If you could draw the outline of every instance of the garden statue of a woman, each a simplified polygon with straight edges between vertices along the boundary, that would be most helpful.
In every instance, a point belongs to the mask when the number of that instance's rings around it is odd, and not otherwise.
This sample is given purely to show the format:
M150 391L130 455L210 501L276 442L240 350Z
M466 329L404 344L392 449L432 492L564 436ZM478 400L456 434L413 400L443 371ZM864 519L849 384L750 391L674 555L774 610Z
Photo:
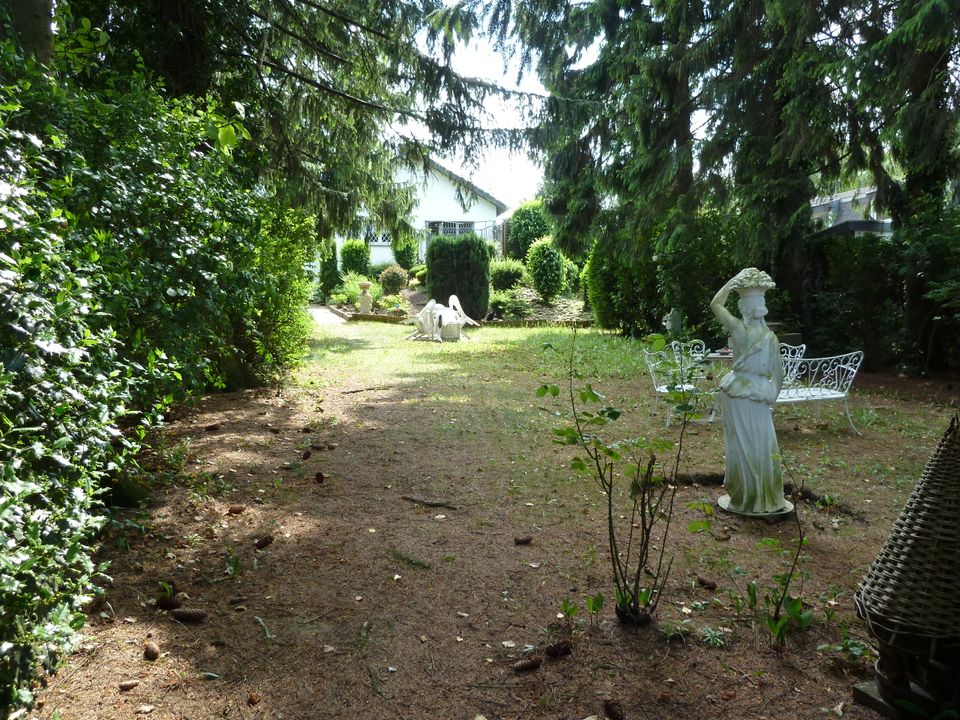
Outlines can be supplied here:
M720 382L725 454L725 471L724 486L727 492L718 502L722 509L743 515L775 516L790 513L794 506L784 498L779 450L772 417L772 409L780 389L783 372L778 339L765 323L766 310L764 292L776 286L768 274L754 268L749 268L742 271L724 285L711 302L711 310L727 331L733 353L732 370ZM738 306L743 320L734 317L724 306L732 289L740 295Z

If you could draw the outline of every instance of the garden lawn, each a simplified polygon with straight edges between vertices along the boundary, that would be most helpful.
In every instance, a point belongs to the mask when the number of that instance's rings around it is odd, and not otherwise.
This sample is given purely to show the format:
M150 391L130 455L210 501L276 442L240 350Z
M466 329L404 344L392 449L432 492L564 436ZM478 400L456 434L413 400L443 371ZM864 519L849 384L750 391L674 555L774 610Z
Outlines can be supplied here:
M814 613L811 628L789 632L784 649L773 648L759 611L749 608L747 584L754 580L760 600L790 564L797 524L756 522L705 512L722 492L714 483L723 472L721 423L687 427L667 555L674 563L657 619L660 628L686 634L670 641L655 626L627 630L614 619L603 497L593 483L570 470L571 449L553 443L551 430L570 416L563 398L535 398L538 385L564 382L573 333L569 330L482 328L458 345L403 341L406 326L354 323L317 329L306 364L285 388L208 396L170 421L157 457L146 459L158 482L150 506L118 515L101 553L114 580L103 603L91 610L85 643L44 690L36 718L128 718L139 712L154 718L570 718L603 715L605 700L618 701L626 718L873 718L873 712L851 704L851 685L868 675L869 657L856 659L868 638L853 612L852 593L885 537L949 419L953 388L890 376L862 375L850 400L862 437L851 433L839 405L778 410L775 419L789 481L808 490L798 509L807 538L794 588ZM636 342L602 333L579 331L574 366L625 415L607 429L613 434L679 439L680 424L666 429ZM537 652L572 628L573 652L523 674L511 668L529 648ZM176 622L153 605L163 583L207 616L196 625ZM605 594L606 604L595 620L583 608L587 595ZM565 600L582 608L569 622L557 618ZM159 660L143 659L147 639L159 645ZM817 649L845 638L847 653Z

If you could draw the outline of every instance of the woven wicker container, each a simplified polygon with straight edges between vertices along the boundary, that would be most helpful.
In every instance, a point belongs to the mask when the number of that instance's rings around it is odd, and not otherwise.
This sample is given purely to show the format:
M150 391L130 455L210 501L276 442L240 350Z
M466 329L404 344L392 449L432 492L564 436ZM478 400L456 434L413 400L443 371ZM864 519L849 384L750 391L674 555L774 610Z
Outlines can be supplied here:
M910 653L938 653L960 646L960 419L955 415L927 464L921 478L908 500L889 537L870 568L855 595L856 611L867 623L872 633L883 643Z

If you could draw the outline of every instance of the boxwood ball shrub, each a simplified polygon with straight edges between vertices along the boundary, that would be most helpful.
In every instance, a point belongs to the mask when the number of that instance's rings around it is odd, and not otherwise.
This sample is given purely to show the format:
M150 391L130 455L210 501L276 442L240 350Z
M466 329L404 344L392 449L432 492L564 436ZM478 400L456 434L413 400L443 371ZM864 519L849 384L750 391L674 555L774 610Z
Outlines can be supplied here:
M380 274L379 279L380 285L382 286L385 294L390 295L398 294L406 285L408 278L407 272L403 268L396 264L386 267Z
M514 211L510 219L506 246L508 256L521 260L526 258L530 246L537 240L550 234L551 230L542 201L532 201L519 205Z
M490 262L488 244L474 233L457 236L434 236L427 246L427 264L428 296L446 305L450 295L457 295L464 310L470 318L479 319L487 313L490 287Z
M344 241L340 251L340 267L342 273L351 272L366 276L369 271L371 252L369 247L363 240L355 239Z
M490 269L491 287L496 291L504 291L514 287L520 283L523 278L524 270L524 266L520 261L510 258L506 258L491 262Z
M565 275L564 268L564 257L557 249L553 247L551 239L545 238L535 242L529 249L527 257L527 272L537 293L545 303L549 303L563 291Z

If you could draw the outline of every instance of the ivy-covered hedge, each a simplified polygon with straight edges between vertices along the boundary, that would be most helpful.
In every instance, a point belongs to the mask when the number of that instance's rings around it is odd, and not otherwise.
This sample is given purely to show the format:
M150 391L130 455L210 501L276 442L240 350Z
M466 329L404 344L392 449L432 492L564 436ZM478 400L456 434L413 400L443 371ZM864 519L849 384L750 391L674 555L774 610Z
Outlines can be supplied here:
M434 236L427 246L427 263L428 296L446 305L450 295L457 295L463 309L471 318L480 319L486 315L489 301L490 283L490 258L487 243L477 235L471 233L458 236Z
M239 118L221 114L207 104L164 100L143 76L109 76L103 71L87 89L24 64L7 42L0 46L0 179L0 538L0 716L31 703L35 670L52 669L84 620L80 611L95 571L89 549L101 517L97 499L102 489L130 467L142 439L170 404L202 388L234 386L272 378L297 359L305 343L309 281L304 265L313 244L313 219L250 190L232 166L231 148L244 134ZM72 38L62 37L58 43L69 51Z

